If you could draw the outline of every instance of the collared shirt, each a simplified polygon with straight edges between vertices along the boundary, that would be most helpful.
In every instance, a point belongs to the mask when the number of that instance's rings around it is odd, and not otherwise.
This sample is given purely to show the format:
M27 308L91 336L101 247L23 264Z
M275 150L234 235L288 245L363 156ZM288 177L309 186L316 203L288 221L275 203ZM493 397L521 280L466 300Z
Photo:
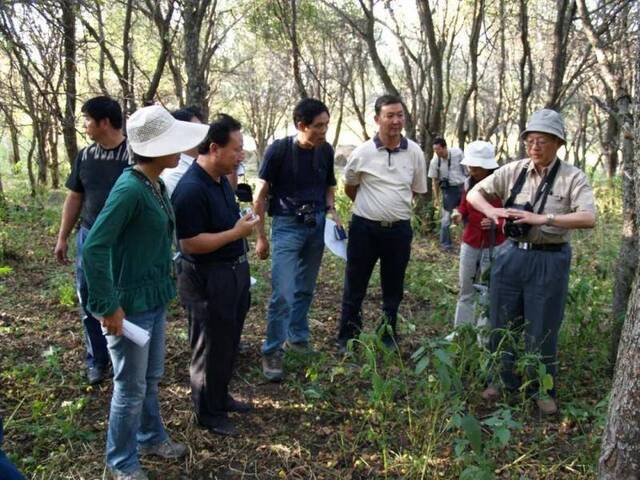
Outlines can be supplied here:
M448 179L451 186L464 184L467 175L463 165L460 164L464 158L463 152L459 148L453 147L448 147L448 158L441 158L436 155L434 157L431 161L429 166L428 177L435 179ZM449 157L451 167L449 170Z
M592 189L584 172L572 165L557 159L543 170L542 175L535 169L533 161L529 159L524 159L517 161L511 162L501 167L476 185L472 191L482 191L487 195L496 194L504 203L509 197L512 189L522 169L526 167L527 175L522 189L515 199L514 204L534 203L537 188L556 162L560 161L560 166L546 202L543 213L564 214L575 212L587 212L596 213L595 201ZM532 226L527 236L520 240L536 243L562 243L570 241L570 230L556 226L541 225L543 226ZM538 212L540 200L534 206L534 212Z
M178 165L174 168L165 169L160 176L164 182L167 189L168 195L170 198L179 181L189 168L194 161L196 159L184 153L181 153Z
M217 183L197 162L193 162L176 187L171 199L173 204L176 216L176 230L178 239L185 239L192 238L202 233L218 233L232 229L240 216L239 209L234 193L226 176L221 176ZM229 243L212 252L201 254L183 255L186 259L195 263L201 263L233 261L245 253L243 240L240 239Z
M375 221L393 221L410 219L412 211L411 205L413 193L423 193L427 191L424 153L415 142L402 137L399 146L392 150L386 149L377 135L372 139L367 141L353 151L348 160L344 170L345 184L359 187L353 209L354 214Z

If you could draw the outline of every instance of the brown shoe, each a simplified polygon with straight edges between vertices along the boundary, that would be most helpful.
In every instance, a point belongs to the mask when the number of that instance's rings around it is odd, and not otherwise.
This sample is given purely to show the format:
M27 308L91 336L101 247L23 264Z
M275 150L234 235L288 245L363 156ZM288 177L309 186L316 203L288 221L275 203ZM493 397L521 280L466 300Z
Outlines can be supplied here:
M554 399L550 398L543 399L537 399L536 402L538 407L540 411L543 415L553 415L558 412L558 408L556 403Z
M489 386L481 393L481 397L486 401L491 402L498 400L500 396L500 393L497 388L493 387L494 386Z

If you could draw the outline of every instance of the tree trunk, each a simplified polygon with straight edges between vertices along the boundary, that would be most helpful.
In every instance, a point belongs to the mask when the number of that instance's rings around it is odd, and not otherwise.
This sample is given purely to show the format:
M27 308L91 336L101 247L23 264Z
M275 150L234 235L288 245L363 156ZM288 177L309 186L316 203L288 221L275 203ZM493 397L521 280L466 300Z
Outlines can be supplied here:
M52 125L48 132L48 138L49 162L49 166L51 173L51 184L53 189L58 189L60 186L59 164L58 145L58 139L56 130Z
M603 480L630 480L640 478L640 405L640 330L640 271L636 267L632 292L628 302L627 315L624 324L618 350L614 380L609 404L608 417L604 432L598 471L598 479ZM632 172L636 189L640 184L640 172L638 168L640 164L640 121L635 121L635 154L628 156L624 155L625 171ZM635 106L635 119L640 118L640 43L636 55ZM633 209L640 210L640 195L634 190L635 197ZM623 141L631 143L630 131ZM633 233L637 242L638 228ZM630 200L625 197L625 202Z
M554 27L553 50L550 86L546 103L545 108L559 110L562 98L562 94L566 91L567 87L564 81L568 57L568 41L574 16L576 11L576 4L575 0L556 0L556 19Z
M61 2L62 12L62 27L64 35L64 64L65 98L66 97L64 115L62 121L62 126L63 136L68 160L71 164L77 155L78 149L75 124L76 92L76 57L75 20L78 10L76 7L76 0L64 0Z
M526 128L526 123L528 111L528 101L532 92L533 82L533 67L529 40L528 21L527 0L520 0L520 5L519 18L521 39L523 52L519 65L520 102L519 107L519 120L518 124L520 133ZM519 158L525 158L525 153L524 144L520 141L519 154Z

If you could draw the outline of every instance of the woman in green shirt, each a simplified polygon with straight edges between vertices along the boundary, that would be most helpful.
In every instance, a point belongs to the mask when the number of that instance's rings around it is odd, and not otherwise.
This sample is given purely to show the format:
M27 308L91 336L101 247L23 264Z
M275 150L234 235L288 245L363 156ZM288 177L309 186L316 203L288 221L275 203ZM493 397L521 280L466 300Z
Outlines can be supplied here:
M82 257L88 286L88 309L97 317L102 318L114 371L114 385L108 427L106 461L114 479L147 479L137 455L153 454L166 458L179 458L186 453L185 445L170 440L163 426L158 404L158 384L164 370L166 304L175 296L175 288L171 273L171 247L174 236L175 218L164 185L159 177L163 169L176 167L180 153L202 142L208 131L209 126L175 120L163 107L152 106L140 109L131 116L127 124L128 141L136 165L124 171L114 186L84 245ZM123 322L124 318L148 332L151 338L143 347L123 336Z

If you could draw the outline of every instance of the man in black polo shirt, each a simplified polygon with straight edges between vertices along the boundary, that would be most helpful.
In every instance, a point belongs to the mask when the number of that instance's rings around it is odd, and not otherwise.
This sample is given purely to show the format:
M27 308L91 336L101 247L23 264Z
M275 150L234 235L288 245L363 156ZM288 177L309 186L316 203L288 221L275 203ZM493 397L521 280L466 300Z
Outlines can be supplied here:
M251 408L248 404L234 400L227 392L246 314L249 308L249 267L245 252L244 239L250 235L258 220L251 213L241 218L233 190L226 176L234 171L242 158L243 142L240 123L228 115L220 114L211 125L206 139L198 148L198 157L178 183L172 197L175 213L181 258L178 264L178 288L181 299L188 311L192 354L190 372L193 404L199 423L213 432L224 435L233 435L237 432L228 417L228 412L247 412Z
M283 379L282 358L283 347L300 352L309 352L309 327L307 318L324 249L324 229L326 212L332 213L335 222L340 223L335 211L334 192L336 182L334 171L334 153L332 147L325 141L330 117L326 105L315 99L308 98L300 101L294 109L293 120L298 131L297 135L277 140L268 148L260 167L256 201L254 207L256 214L263 218L268 199L268 212L272 217L272 232L273 254L271 278L272 292L268 313L266 338L262 347L263 359L262 364L264 377L274 382ZM269 245L262 223L258 227L256 251L259 258L268 258Z
M87 376L89 384L99 384L108 374L110 360L105 340L99 321L93 317L85 307L88 298L88 292L82 265L82 247L91 227L101 210L115 182L123 171L129 164L129 158L126 140L122 131L123 118L120 105L110 97L100 96L89 100L83 105L81 110L84 116L84 125L86 133L95 143L81 150L75 158L66 186L69 190L64 203L59 233L55 250L55 256L60 263L67 264L68 238L79 218L81 219L77 235L76 270L76 284L82 312L86 353Z

